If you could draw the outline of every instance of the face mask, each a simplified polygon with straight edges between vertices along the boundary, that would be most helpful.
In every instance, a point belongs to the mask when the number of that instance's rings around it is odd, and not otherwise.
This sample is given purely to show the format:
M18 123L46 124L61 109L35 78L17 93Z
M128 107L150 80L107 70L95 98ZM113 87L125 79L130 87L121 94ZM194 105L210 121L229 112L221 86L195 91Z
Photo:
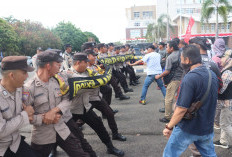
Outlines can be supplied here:
M181 67L184 71L185 74L189 72L190 71L190 67L194 64L187 64L181 63Z

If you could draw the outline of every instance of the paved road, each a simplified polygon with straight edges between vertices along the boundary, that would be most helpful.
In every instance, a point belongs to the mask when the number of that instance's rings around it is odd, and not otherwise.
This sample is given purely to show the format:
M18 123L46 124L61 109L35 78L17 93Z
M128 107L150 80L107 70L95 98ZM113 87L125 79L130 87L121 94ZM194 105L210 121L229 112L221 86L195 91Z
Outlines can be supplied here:
M162 131L165 125L164 123L159 123L159 118L163 117L163 114L158 111L159 108L163 107L163 97L160 90L156 90L156 84L152 84L148 91L147 100L147 105L143 106L138 103L139 100L143 82L145 77L145 73L138 73L142 76L140 80L141 84L133 88L135 92L127 94L132 98L126 101L122 101L115 99L113 94L112 108L120 110L115 116L118 126L120 134L121 133L127 137L127 141L125 142L113 141L113 143L116 147L125 151L125 157L161 157L162 153L167 141L162 135ZM102 144L100 140L94 132L88 125L84 125L84 131L85 137L92 146L95 151L99 157L114 157L111 155L106 154L106 147ZM216 148L216 150L218 157L228 157L232 156L232 149L228 149ZM22 129L22 134L26 136L28 142L30 139L30 131L31 127L27 127ZM182 157L187 157L191 156L191 151L187 150L183 153ZM58 157L66 157L67 155L59 148ZM215 140L219 138L219 133L220 133L217 129L215 132ZM106 127L110 134L111 133L106 120L103 120ZM141 72L144 68L143 65L135 68ZM99 112L96 111L99 115L100 116Z

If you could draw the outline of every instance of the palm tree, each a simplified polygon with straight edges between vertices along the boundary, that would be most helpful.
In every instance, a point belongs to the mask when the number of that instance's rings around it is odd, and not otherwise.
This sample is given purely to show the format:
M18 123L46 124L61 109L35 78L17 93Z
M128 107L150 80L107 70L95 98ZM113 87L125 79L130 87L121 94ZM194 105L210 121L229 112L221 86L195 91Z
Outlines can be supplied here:
M201 15L201 22L203 23L205 19L207 22L207 24L210 17L211 19L212 14L216 13L216 38L218 38L218 14L223 20L225 25L227 22L227 17L232 8L228 0L205 0L202 6Z
M152 23L154 24L149 24L147 27L147 33L146 38L150 41L159 41L166 37L167 35L167 21L169 21L168 25L172 32L174 32L174 27L170 24L171 20L169 16L166 14L161 14L157 20L157 23L156 24Z

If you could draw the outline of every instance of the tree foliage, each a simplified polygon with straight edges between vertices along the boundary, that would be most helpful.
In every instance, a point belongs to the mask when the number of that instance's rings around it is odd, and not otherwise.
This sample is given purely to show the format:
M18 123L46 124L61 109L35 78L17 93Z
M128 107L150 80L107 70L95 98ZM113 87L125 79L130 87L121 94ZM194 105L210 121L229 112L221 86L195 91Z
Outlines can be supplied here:
M147 28L147 32L146 37L149 42L159 41L161 38L161 40L166 37L167 29L167 21L169 21L169 27L172 32L174 32L174 28L171 24L170 25L171 21L170 17L166 14L161 14L157 20L157 23L154 24L154 23L148 25Z
M59 36L63 43L64 44L71 44L73 49L73 51L79 51L81 50L81 46L83 43L88 41L88 37L78 28L77 28L70 22L64 23L66 22L60 22L52 31L57 35Z
M88 31L84 32L84 33L87 37L89 40L90 38L95 39L93 40L97 43L100 43L99 39L96 35L91 32L86 32Z
M9 55L17 54L16 52L20 51L19 50L18 44L19 42L19 38L16 32L15 32L13 27L4 20L0 18L0 50L4 52L4 55L8 55L11 54Z
M228 0L216 0L218 1L212 0L205 0L203 4L202 3L201 16L201 22L203 23L205 20L208 24L208 21L215 13L216 17L216 39L218 36L218 16L220 16L222 18L225 25L227 24L227 17L229 13L232 9L232 7L229 2Z
M59 49L62 48L62 42L59 37L55 35L48 29L43 27L41 23L35 22L31 22L30 20L26 20L24 21L19 21L12 24L12 25L14 28L16 33L18 34L20 42L19 43L19 47L21 51L21 55L22 54L29 56L33 56L36 52L36 48L38 47L42 47L45 51L48 48L55 48Z

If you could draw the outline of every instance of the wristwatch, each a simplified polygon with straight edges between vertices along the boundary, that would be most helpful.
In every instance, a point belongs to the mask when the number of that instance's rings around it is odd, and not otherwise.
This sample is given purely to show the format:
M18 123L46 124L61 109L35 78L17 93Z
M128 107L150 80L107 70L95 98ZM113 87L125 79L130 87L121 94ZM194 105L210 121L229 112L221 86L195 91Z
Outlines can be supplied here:
M173 131L173 128L169 128L167 123L165 126L165 128L171 131L172 129Z

